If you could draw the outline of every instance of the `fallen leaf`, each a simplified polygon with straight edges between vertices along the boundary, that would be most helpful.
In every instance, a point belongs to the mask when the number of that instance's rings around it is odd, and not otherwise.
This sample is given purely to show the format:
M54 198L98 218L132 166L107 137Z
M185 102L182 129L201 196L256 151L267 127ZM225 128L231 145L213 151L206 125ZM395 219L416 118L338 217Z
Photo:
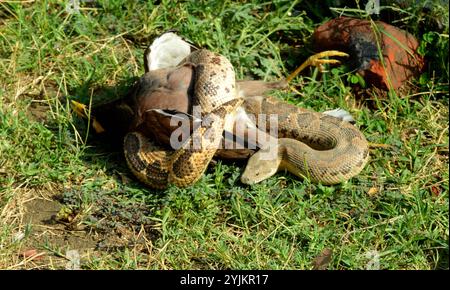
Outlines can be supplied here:
M435 186L431 186L431 191L433 195L437 197L438 196L440 195L441 191L441 189L440 188Z
M378 192L378 189L375 187L371 187L368 191L368 193L367 193L370 197L374 197Z
M20 254L22 257L27 258L31 257L35 255L37 255L38 251L35 249L30 249L26 250Z
M20 256L26 259L39 259L43 258L44 254L45 254L44 252L38 253L38 250L34 249L29 249L20 253Z
M332 256L332 250L328 248L325 248L320 255L315 258L313 262L313 269L316 270L326 270L327 267L331 260Z

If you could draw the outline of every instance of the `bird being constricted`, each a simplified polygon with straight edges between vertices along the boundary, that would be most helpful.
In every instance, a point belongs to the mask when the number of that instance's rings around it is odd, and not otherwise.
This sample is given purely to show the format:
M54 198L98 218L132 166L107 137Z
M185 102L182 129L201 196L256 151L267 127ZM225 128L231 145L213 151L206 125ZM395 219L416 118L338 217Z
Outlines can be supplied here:
M124 152L130 169L139 179L151 187L161 189L173 184L179 186L189 186L200 178L214 154L218 156L247 158L251 156L241 181L248 184L257 183L273 175L280 170L286 169L296 175L326 184L333 184L347 180L360 172L368 161L368 144L362 133L346 120L349 115L340 110L323 113L312 112L264 95L270 90L286 88L289 81L306 66L324 63L337 63L336 60L321 59L325 56L345 56L339 52L325 52L312 56L290 76L277 82L247 81L235 81L233 67L224 56L205 50L196 50L174 33L166 33L154 41L145 54L145 73L124 98L92 110L93 120L105 131L121 129L125 135ZM257 149L211 148L191 149L194 141L189 135L199 131L203 141L210 140L216 147L224 143L223 132L229 132L231 136L235 135L239 124L243 133L235 139L248 144L256 144ZM190 124L185 143L177 148L170 148L171 138L184 119ZM121 111L118 115L128 116L119 125L106 121L107 111ZM274 137L267 126L270 115L277 115L278 129ZM208 126L202 126L202 119L218 114L219 120ZM204 113L197 118L192 115L193 105L199 105ZM85 106L74 102L78 112L85 111ZM212 128L214 133L204 137ZM251 118L251 116L264 116L264 118Z

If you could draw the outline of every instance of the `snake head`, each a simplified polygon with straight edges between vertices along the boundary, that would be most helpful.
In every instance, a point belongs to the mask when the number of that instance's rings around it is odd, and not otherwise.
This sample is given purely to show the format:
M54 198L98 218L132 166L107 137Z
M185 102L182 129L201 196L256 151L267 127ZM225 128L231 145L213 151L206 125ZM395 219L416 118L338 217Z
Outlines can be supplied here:
M265 149L261 149L252 156L249 160L242 176L241 177L241 182L249 185L258 183L272 176L277 173L280 167L281 162L281 158L279 158L278 150L278 146L273 147L269 147Z

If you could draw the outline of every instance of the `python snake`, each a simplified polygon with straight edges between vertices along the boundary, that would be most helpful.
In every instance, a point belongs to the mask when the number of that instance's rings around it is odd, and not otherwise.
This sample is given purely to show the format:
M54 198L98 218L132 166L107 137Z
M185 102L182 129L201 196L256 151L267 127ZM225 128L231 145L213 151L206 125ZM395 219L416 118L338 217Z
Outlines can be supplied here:
M245 115L266 116L263 124L255 121L253 125L261 132L269 132L270 114L276 114L278 124L277 141L275 145L262 148L254 154L252 150L245 151L251 156L241 179L242 183L251 184L259 182L273 175L280 170L286 170L300 177L305 177L314 182L333 184L345 181L359 173L367 163L369 155L368 144L363 134L353 125L338 118L300 108L270 97L254 97L238 96L233 68L225 57L205 50L199 50L190 54L181 64L190 62L195 65L195 83L193 105L199 105L202 109L202 119L214 116L213 121L206 125L202 125L194 130L194 135L200 136L201 142L206 142L211 146L202 146L200 150L193 148L195 138L190 137L179 150L167 150L154 144L145 136L137 132L131 132L125 137L124 146L125 157L132 172L143 182L152 188L163 189L172 184L181 187L189 186L201 177L208 165L223 140L222 135L225 126L225 117L242 108ZM239 122L236 116L235 125Z

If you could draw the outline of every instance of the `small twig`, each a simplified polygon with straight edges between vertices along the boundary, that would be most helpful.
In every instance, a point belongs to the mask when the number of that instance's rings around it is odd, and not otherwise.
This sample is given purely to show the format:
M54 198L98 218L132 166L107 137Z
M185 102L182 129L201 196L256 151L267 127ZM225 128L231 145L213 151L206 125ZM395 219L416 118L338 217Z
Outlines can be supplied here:
M134 55L131 50L125 39L124 39L122 35L121 38L127 48L127 49L129 52L130 56L135 68L135 74L139 73L138 72L138 65L134 56Z

